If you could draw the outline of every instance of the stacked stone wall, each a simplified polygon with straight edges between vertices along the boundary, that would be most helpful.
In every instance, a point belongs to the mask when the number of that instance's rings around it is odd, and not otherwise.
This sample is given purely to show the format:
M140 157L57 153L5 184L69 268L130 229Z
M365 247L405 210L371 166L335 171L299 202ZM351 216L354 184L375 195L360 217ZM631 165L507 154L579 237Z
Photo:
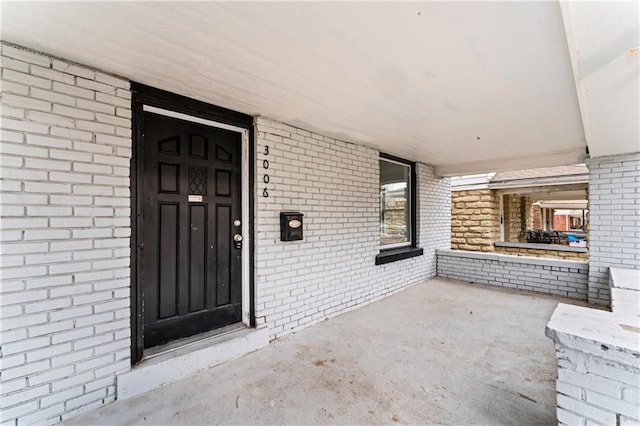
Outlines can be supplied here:
M489 189L460 191L452 192L452 249L490 252L494 250L494 242L500 239L500 216L499 199L495 192Z

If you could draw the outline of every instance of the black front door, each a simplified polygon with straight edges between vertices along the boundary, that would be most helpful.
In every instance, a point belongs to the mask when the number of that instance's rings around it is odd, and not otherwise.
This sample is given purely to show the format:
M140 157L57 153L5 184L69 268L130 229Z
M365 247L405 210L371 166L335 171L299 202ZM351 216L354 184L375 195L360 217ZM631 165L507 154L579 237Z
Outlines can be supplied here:
M143 122L142 173L142 246L143 328L144 347L149 347L242 321L242 291L241 242L234 242L234 235L242 235L241 209L241 159L242 137L240 133L147 112L144 112Z

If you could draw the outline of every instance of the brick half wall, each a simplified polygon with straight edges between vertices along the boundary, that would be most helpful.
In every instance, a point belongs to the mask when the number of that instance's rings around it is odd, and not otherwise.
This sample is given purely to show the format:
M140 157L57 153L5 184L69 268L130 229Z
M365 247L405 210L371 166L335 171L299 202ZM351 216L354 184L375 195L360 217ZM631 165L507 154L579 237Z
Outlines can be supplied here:
M437 250L437 276L476 283L493 285L515 289L525 290L583 300L587 300L588 262L548 259L451 250Z

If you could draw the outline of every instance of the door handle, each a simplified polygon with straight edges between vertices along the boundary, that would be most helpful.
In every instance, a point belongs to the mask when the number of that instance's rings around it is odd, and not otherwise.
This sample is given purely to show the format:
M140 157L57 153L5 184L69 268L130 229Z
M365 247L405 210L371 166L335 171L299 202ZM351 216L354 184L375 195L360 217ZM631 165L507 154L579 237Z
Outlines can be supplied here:
M241 249L242 247L243 236L239 234L235 234L233 238L234 244L236 249Z

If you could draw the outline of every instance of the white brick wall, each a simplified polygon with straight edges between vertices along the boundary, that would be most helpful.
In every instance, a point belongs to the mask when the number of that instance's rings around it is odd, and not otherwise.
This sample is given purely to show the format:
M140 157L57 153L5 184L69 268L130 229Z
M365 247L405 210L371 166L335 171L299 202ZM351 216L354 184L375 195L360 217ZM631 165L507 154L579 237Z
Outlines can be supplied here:
M589 302L606 305L610 304L608 274L608 268L613 266L630 269L640 269L640 153L620 156L592 158L587 163L589 170L589 241L590 261L589 284Z
M130 369L130 193L131 120L129 83L101 72L2 43L1 48L2 66L1 217L2 262L1 267L1 327L0 424L7 425L53 423L115 399L115 376ZM273 339L382 297L436 275L435 249L450 247L450 203L449 180L435 177L431 166L417 165L418 201L418 245L425 250L422 256L378 266L374 262L379 250L379 152L261 118L257 120L257 164L269 159L269 198L262 197L264 169L258 168L256 183L256 315L259 324L267 324ZM284 243L279 240L279 211L298 210L304 213L304 241ZM268 143L270 155L263 153Z
M589 266L588 262L531 257L451 250L437 250L437 276L477 283L493 285L585 300L587 299L587 286Z
M4 425L53 423L72 414L114 399L115 374L130 368L129 314L129 251L130 219L129 165L131 152L130 95L128 82L99 72L2 43L1 215L2 246L1 331L0 422Z
M627 317L601 310L563 304L559 304L546 327L545 334L555 342L558 371L556 384L557 400L557 416L559 424L584 426L593 424L614 425L640 425L640 356L637 333L637 317Z
M435 249L450 247L450 204L449 179L436 178L431 167L421 164L417 165L418 195L418 245L425 249L422 256L378 266L374 264L379 247L379 151L345 142L259 117L256 121L257 139L256 238L256 315L258 323L268 325L272 338L279 337L367 303L435 275ZM279 215L280 211L301 211L304 215L304 241L280 242ZM271 178L267 185L262 179L266 171ZM269 170L262 169L263 160L269 160ZM265 186L270 194L268 198L262 197ZM269 145L269 154L265 155L265 145Z

